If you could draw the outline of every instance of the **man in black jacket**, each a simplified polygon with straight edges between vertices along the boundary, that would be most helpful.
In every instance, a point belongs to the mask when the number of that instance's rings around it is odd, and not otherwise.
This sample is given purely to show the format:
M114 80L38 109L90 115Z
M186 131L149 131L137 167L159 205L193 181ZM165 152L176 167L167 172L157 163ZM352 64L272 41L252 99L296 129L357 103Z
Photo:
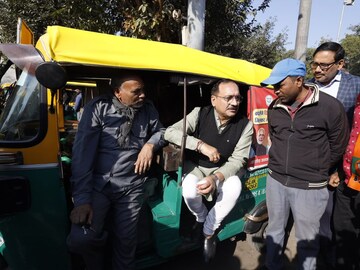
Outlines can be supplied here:
M301 61L289 58L278 62L273 69L269 78L262 82L262 85L272 85L278 98L269 106L268 115L269 131L272 144L269 154L269 174L267 179L266 196L269 218L269 224L267 230L267 247L266 266L270 269L283 269L281 258L284 239L284 230L291 210L294 217L297 245L299 269L316 269L316 259L319 248L319 233L320 219L325 210L329 196L326 188L330 175L344 153L348 136L348 125L345 112L341 103L334 98L319 91L318 87L313 84L304 84L304 77L306 73L305 65Z

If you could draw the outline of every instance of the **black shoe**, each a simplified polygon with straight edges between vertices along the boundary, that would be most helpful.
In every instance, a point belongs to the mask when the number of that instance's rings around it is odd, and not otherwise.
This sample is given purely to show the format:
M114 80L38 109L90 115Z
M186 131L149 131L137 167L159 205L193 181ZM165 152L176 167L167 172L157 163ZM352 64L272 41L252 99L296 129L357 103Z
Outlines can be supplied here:
M203 230L204 223L196 222L195 223L192 228L191 235L191 241L197 243L201 243L203 240L204 239Z
M210 262L211 259L214 258L215 254L216 254L216 250L217 238L216 236L212 236L211 238L205 238L204 241L204 247L203 251L204 259L206 263Z

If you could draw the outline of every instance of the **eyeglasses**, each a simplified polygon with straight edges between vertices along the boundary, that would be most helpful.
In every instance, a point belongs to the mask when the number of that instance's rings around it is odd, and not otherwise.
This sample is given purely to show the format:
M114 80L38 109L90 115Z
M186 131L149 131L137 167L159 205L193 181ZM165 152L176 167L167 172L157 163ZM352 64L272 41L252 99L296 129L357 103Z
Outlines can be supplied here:
M241 103L243 99L243 97L239 95L233 95L225 96L221 96L213 95L220 98L222 98L225 102L230 103L234 98L237 103Z
M320 67L321 70L326 71L332 67L332 66L338 62L339 61L335 61L331 63L318 63L313 61L310 63L310 67L313 69L317 69L315 68Z

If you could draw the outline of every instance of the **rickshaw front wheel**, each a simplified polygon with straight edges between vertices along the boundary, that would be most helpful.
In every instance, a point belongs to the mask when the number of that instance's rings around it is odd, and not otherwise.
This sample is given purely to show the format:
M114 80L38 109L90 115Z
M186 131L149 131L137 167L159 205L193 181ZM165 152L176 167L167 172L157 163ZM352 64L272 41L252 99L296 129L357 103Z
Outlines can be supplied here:
M266 231L268 224L268 220L267 220L263 222L260 228L257 232L250 235L252 244L258 252L262 253L266 251L266 247L265 243L266 239Z

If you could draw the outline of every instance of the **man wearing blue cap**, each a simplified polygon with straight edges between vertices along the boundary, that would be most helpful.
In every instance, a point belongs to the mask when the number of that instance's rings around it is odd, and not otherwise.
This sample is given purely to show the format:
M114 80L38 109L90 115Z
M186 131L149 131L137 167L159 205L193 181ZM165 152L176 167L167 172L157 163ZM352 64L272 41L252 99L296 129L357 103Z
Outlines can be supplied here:
M341 103L334 98L321 92L315 84L304 84L304 78L307 69L302 61L289 58L276 63L269 77L261 83L263 86L272 85L278 98L269 106L268 113L269 132L272 143L269 154L269 173L267 178L266 199L269 217L269 223L267 229L267 244L266 267L270 269L283 269L282 254L286 226L290 211L293 215L297 242L298 269L316 269L316 259L319 248L319 233L320 219L325 210L329 196L326 187L333 168L341 158L345 150L348 136L348 125L345 112Z

